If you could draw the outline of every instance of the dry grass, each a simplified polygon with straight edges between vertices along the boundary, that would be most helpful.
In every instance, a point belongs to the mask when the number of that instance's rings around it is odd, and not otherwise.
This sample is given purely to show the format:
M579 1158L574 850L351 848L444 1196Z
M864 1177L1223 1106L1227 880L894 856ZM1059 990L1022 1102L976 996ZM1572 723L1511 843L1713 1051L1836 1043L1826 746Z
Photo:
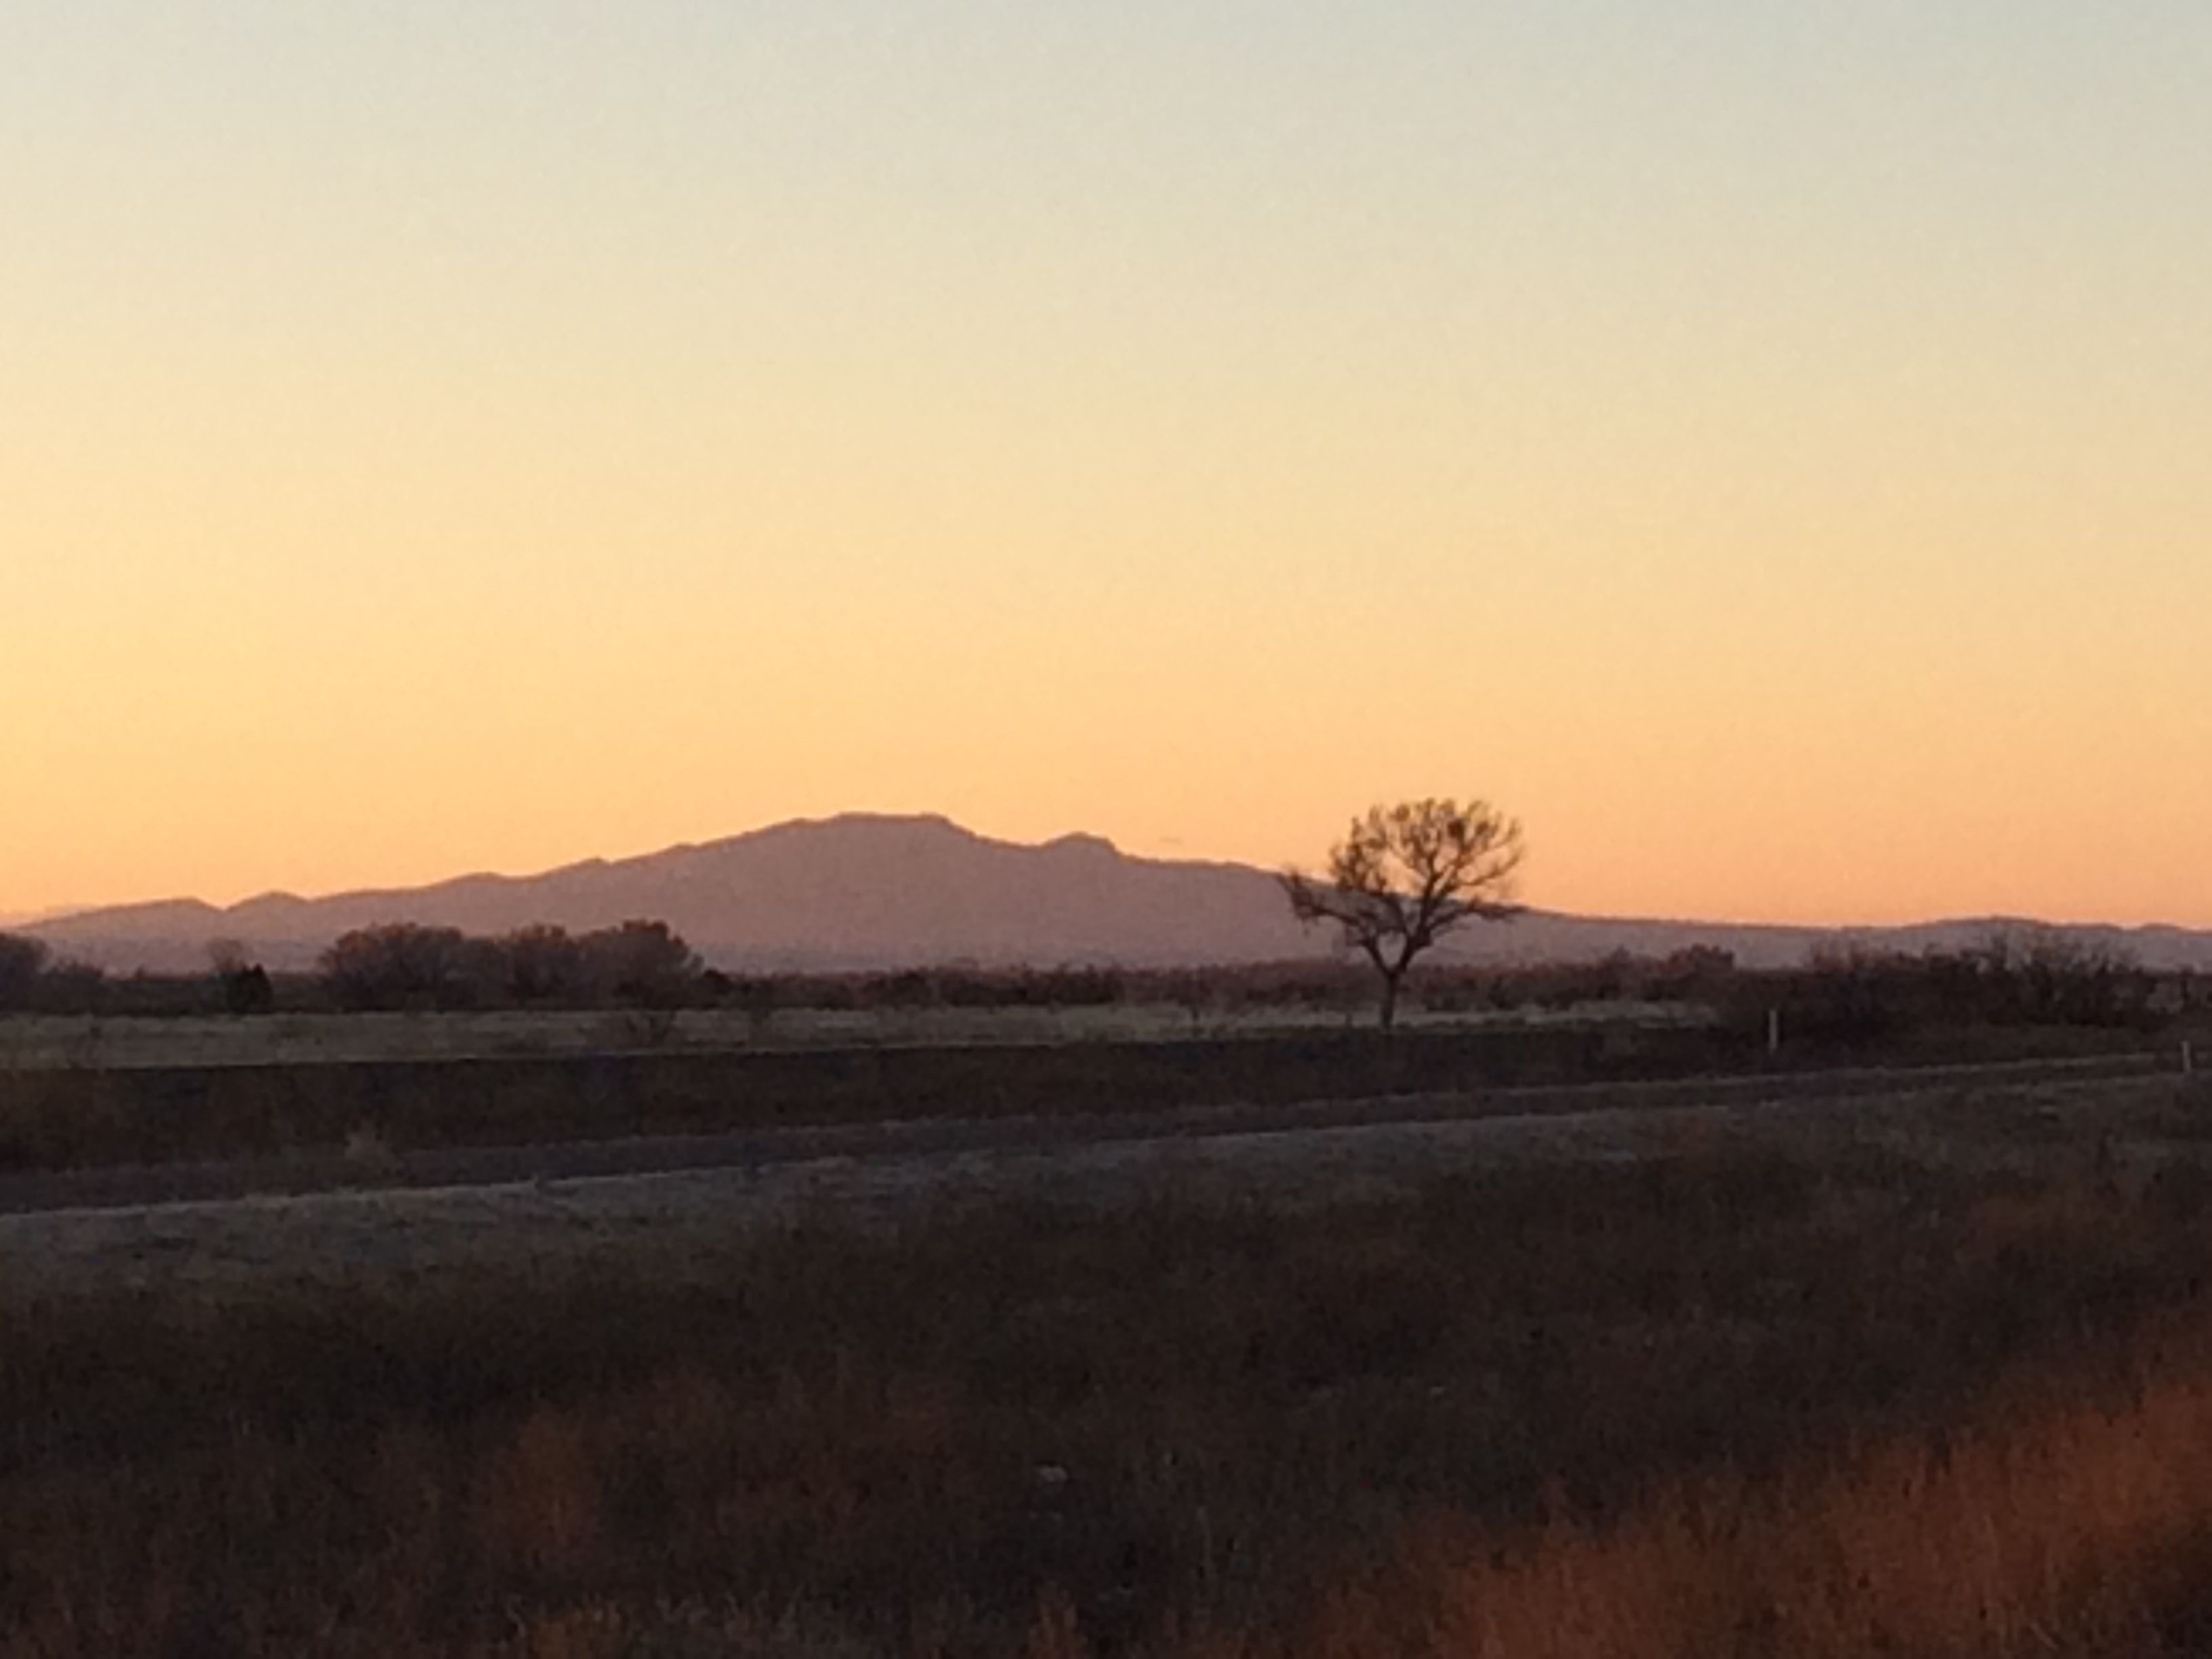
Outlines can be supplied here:
M2195 1651L2206 1629L2201 1572L2212 1560L2212 1374L2153 1382L2124 1404L2011 1406L1935 1441L1918 1436L1865 1449L1840 1468L1759 1482L1725 1477L1679 1482L1609 1525L1564 1519L1520 1534L1484 1538L1447 1519L1415 1529L1386 1571L1334 1590L1299 1646L1320 1653L1443 1652L1529 1659L1656 1659L1656 1656L2107 1655ZM1214 1653L1243 1651L1243 1644L1215 1643Z
M715 1050L672 1046L659 1051L392 1061L125 1067L0 1067L0 1171L54 1170L112 1164L336 1152L366 1126L397 1151L910 1120L1146 1115L1182 1107L1326 1101L1531 1081L1559 1082L1712 1070L1714 1038L1697 1030L1606 1033L1592 1029L1532 1026L1425 1031L1386 1040L1372 1030L1322 1030L1239 1038Z
M865 1237L824 1224L615 1267L491 1270L196 1300L130 1295L9 1305L0 1358L0 1652L17 1655L646 1655L928 1653L1567 1656L2187 1652L2212 1480L2212 1356L2200 1304L2212 1252L2202 1183L1934 1173L1868 1152L1809 1163L1719 1140L1641 1166L1520 1169L1438 1184L1416 1202L1345 1203L1316 1212L1162 1203L1132 1217L1000 1206Z
M594 1054L644 1048L773 1050L853 1047L973 1045L1164 1041L1186 1037L1259 1036L1332 1031L1372 1023L1364 987L1347 1007L1302 1005L1194 1006L1137 1000L1070 1006L686 1009L651 1019L636 1010L293 1012L259 1017L0 1014L0 1069L222 1066ZM1407 1010L1401 1018L1407 1029L1446 1031L1567 1024L1631 1026L1710 1024L1710 1016L1683 1004L1620 1000L1562 1010Z

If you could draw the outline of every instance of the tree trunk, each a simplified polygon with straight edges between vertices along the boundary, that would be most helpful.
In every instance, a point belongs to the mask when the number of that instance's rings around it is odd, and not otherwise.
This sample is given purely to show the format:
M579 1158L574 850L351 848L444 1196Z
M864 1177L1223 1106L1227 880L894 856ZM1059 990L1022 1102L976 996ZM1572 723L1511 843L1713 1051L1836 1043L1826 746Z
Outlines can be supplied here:
M1385 970L1382 975L1382 982L1379 1007L1379 1028L1387 1034L1395 1029L1401 975Z

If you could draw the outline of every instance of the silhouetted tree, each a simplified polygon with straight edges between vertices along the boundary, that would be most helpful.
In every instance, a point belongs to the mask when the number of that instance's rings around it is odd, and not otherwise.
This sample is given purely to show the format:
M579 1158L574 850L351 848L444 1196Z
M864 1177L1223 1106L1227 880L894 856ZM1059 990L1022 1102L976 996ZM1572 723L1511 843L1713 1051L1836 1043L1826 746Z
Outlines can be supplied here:
M252 961L244 945L235 939L210 940L207 951L225 1010L232 1014L243 1016L270 1012L275 1004L274 986L264 967Z
M704 964L692 949L663 921L632 920L615 928L588 933L578 941L592 982L599 994L640 1007L677 1007L695 998Z
M1463 805L1447 797L1371 808L1352 823L1346 839L1331 850L1327 876L1314 879L1291 869L1279 878L1294 913L1302 924L1336 924L1346 945L1364 955L1382 980L1378 1020L1384 1031L1394 1028L1401 987L1414 959L1448 933L1473 919L1508 919L1520 909L1510 901L1512 879L1524 855L1520 824L1479 799Z
M523 928L494 942L503 973L505 996L520 1006L574 1004L588 1000L592 991L590 969L583 944L559 927L539 925Z
M50 951L43 942L21 936L0 934L0 1010L25 1008L32 1005L50 960Z
M471 970L478 965L478 952L459 930L401 923L381 925L346 933L323 954L319 965L333 997L343 1006L357 1009L451 1008L472 1001Z

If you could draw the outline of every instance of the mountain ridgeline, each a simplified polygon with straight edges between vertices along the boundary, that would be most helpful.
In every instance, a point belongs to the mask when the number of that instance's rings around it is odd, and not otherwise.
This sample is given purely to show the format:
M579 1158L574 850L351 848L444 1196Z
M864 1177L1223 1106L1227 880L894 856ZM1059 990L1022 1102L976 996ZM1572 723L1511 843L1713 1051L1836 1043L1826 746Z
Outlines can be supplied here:
M866 969L959 963L983 965L1173 967L1285 961L1330 954L1334 939L1295 923L1273 873L1243 865L1135 858L1090 835L1026 846L981 836L939 817L850 816L787 823L728 839L617 860L594 860L530 877L472 875L422 888L345 893L316 899L273 893L223 908L189 899L87 911L21 929L66 957L113 971L204 969L211 940L231 940L273 969L305 969L345 933L405 921L492 936L544 923L583 933L644 917L666 921L714 965L741 971ZM1837 929L1579 917L1533 910L1510 922L1474 926L1454 935L1437 954L1444 962L1578 962L1623 952L1659 957L1697 945L1727 950L1745 967L1793 967L1826 946L1914 951L1969 947L2018 922L1981 918L1882 929ZM2172 928L2067 927L2077 943L2128 953L2151 969L2212 968L2212 933Z

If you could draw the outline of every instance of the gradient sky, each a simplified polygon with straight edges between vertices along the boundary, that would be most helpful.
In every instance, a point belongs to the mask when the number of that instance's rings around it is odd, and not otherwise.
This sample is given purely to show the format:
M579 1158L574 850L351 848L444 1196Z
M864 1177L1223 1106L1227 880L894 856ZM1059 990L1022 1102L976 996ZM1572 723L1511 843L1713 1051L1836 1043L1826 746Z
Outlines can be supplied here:
M628 852L843 809L932 810L1023 840L1086 828L1141 852L1314 861L1355 808L1407 793L1486 793L1528 821L1532 901L1587 911L1862 921L1989 912L2212 923L2212 9L2202 0L1680 0L1118 1L625 0L0 0L0 908L404 882Z

